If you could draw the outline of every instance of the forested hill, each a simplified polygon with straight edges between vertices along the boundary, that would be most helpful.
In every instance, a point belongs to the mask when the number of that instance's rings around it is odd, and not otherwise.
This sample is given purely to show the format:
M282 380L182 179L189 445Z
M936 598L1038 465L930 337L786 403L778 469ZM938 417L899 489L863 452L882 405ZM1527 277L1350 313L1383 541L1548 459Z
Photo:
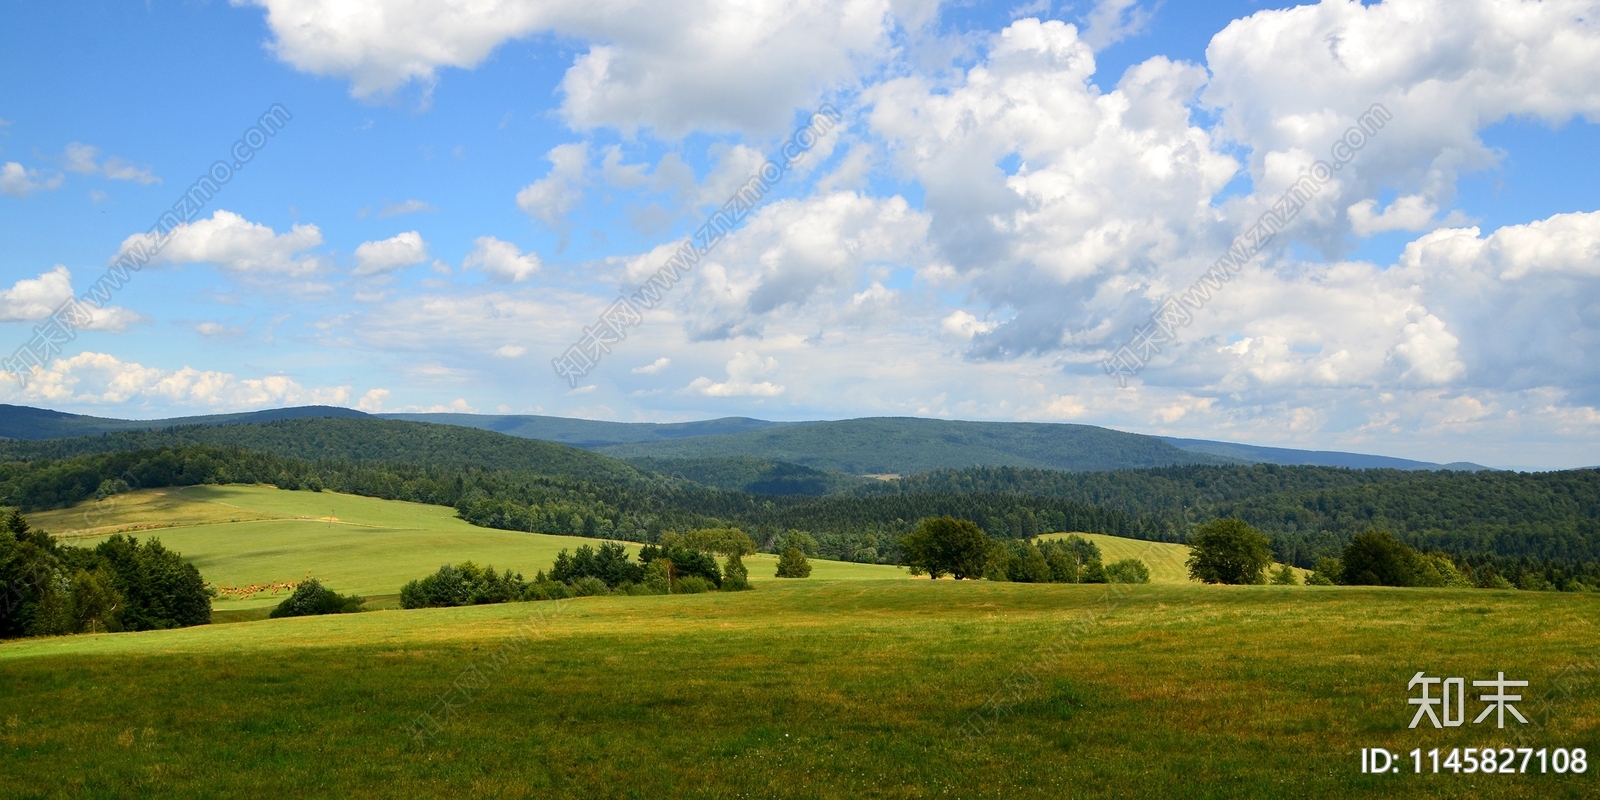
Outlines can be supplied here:
M678 423L628 423L534 415L492 415L449 413L387 413L376 415L381 418L462 426L490 430L515 436L552 441L591 449L614 444L652 442L693 437L714 436L810 423L785 423L737 417Z
M248 424L189 426L150 431L128 431L64 439L0 442L0 460L64 459L90 454L200 445L232 447L289 458L364 463L392 463L521 471L587 481L636 481L645 477L635 468L619 460L564 445L468 428L362 417L358 418L307 418Z
M154 420L128 420L94 417L31 407L0 404L0 439L36 440L83 436L114 432L138 430L153 430L192 425L222 425L290 419L332 417L367 417L363 412L341 407L325 406L304 406L259 411Z
M732 456L767 458L817 469L857 474L910 474L945 468L1000 465L1074 471L1129 469L1170 465L1234 463L1230 458L1186 452L1156 438L1085 425L1034 423L995 423L902 418L867 418L832 422L821 422L714 436L608 446L597 451L622 458L710 458Z
M1236 516L1272 534L1279 558L1309 567L1317 555L1335 552L1354 534L1370 529L1387 530L1421 548L1461 555L1480 553L1590 563L1600 560L1600 468L1553 472L1360 470L1307 466L1250 465L1246 466L1190 466L1098 473L1072 473L1004 468L945 470L857 488L858 495L964 493L1048 497L1121 511L1141 519L1165 536L1180 540L1191 526L1217 517Z

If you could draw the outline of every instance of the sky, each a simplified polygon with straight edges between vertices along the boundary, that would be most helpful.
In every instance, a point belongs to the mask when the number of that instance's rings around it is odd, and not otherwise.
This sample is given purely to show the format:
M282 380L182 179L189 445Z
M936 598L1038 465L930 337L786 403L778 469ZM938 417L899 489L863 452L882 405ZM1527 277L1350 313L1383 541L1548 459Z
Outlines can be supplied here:
M939 3L934 0L436 1L269 0L0 3L0 357L37 356L0 379L0 401L117 418L151 418L322 403L378 412L459 411L665 422L739 415L781 420L895 416L1083 423L1153 434L1540 469L1600 464L1600 5L1588 2L1332 2L1303 6L1251 2ZM615 305L647 283L687 241L699 256L650 303ZM731 199L742 212L715 238L695 235ZM39 333L76 296L69 336ZM140 268L103 283L119 258Z

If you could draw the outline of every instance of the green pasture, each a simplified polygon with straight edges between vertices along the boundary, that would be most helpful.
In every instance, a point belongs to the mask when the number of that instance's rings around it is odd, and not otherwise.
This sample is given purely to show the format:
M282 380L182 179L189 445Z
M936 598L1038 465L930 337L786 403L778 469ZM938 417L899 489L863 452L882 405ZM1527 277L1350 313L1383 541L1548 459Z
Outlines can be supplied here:
M286 491L260 486L197 486L180 489L141 490L68 509L29 514L30 522L77 546L90 546L115 532L155 538L193 562L211 584L236 587L291 582L313 575L335 590L375 598L376 605L392 605L403 583L435 571L443 563L473 562L520 571L531 580L536 571L549 569L560 550L597 544L596 540L482 528L459 520L452 508L326 492ZM910 577L903 568L813 559L812 580ZM232 613L276 605L286 594L264 593L245 600L218 598L213 605L223 621ZM753 581L775 580L776 556L760 554L745 559Z
M0 797L254 797L266 792L318 797L1084 797L1095 798L1594 797L1597 775L1362 775L1358 751L1519 745L1510 734L1526 732L1528 746L1600 749L1600 597L1583 594L1335 587L1008 584L977 581L811 581L771 581L748 593L620 597L273 620L175 630L11 641L0 646ZM1407 680L1416 672L1483 680L1500 671L1531 683L1522 709L1538 726L1501 732L1489 724L1408 730ZM432 736L419 743L407 732L430 711Z

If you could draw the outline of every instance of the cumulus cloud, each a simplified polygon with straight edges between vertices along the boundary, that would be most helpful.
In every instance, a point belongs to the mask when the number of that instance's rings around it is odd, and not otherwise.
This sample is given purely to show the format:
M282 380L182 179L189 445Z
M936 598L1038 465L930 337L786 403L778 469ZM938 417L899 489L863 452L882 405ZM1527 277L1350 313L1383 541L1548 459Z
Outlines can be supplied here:
M166 245L153 260L160 263L212 263L230 272L245 276L304 276L320 271L325 265L322 259L304 252L323 243L321 231L314 225L296 224L286 233L278 234L271 227L249 221L234 212L219 209L210 217L175 227ZM156 240L148 232L129 236L121 245L119 256L156 247Z
M1239 163L1221 151L1209 132L1191 123L1190 101L1207 80L1204 69L1155 57L1129 70L1112 93L1103 93L1088 81L1095 68L1093 51L1069 24L1028 19L1016 21L991 39L984 59L950 87L914 77L891 81L872 91L871 126L888 141L899 168L923 186L931 240L949 269L969 283L979 299L1006 313L1006 322L973 338L974 355L1011 358L1027 352L1046 352L1105 337L1146 308L1141 295L1166 277L1201 268L1200 254L1224 250L1229 233L1211 202L1238 170Z
M550 150L546 156L553 166L545 177L522 188L516 195L517 206L534 219L542 222L553 230L564 230L566 226L566 214L582 200L588 156L587 144L579 142L560 145Z
M1359 237L1366 237L1376 233L1393 230L1420 230L1428 226L1438 212L1437 206L1421 195L1407 195L1396 199L1381 213L1375 211L1378 201L1369 198L1350 206L1347 210L1353 233Z
M710 397L774 397L784 393L785 387L762 379L772 374L777 368L776 359L769 357L764 359L756 353L739 352L726 364L727 380L719 383L703 376L695 378L684 390L689 393Z
M65 266L58 265L35 278L18 280L10 289L0 290L0 321L35 321L47 319L65 302L74 296L71 273ZM90 320L82 329L120 332L141 319L138 314L127 309L113 306L98 308L84 303L81 307L89 312Z
M306 404L346 405L350 397L350 386L306 388L286 376L241 379L229 373L199 370L186 366L177 370L165 370L122 360L106 353L84 352L69 358L57 359L47 367L36 367L25 386L10 392L15 401L58 404L105 404L150 403L197 407L219 411Z
M662 357L647 365L633 368L629 371L635 374L656 375L665 370L671 363L670 357Z
M599 0L587 3L552 3L504 0L350 6L329 0L249 0L266 9L275 55L300 71L347 78L356 97L380 98L414 81L429 91L444 67L473 69L503 42L545 32L589 42L562 79L563 112L578 127L614 126L628 131L647 126L674 137L695 129L776 129L787 122L796 108L810 105L825 88L846 83L879 59L895 21L890 0L800 0L796 2L753 4L731 0L696 0L668 5L637 0ZM932 2L903 2L900 9L914 27L926 18Z
M58 174L42 179L37 170L24 168L19 162L6 162L0 169L0 193L19 198L24 198L36 192L50 190L59 187L62 181L62 176Z
M352 272L360 277L389 272L423 263L430 259L425 241L417 231L408 231L384 240L363 242L354 253L356 265Z
M1556 125L1577 116L1600 122L1600 27L1593 25L1594 5L1583 1L1422 0L1378 3L1330 2L1260 12L1232 23L1212 39L1206 55L1212 75L1202 99L1221 114L1223 133L1251 150L1251 170L1258 183L1268 178L1269 164L1275 158L1296 170L1314 158L1327 158L1331 145L1372 105L1382 103L1394 117L1328 189L1330 206L1342 209L1377 196L1385 186L1421 196L1417 206L1447 202L1461 173L1495 164L1498 156L1481 141L1478 131L1508 117L1537 117ZM1337 249L1347 221L1336 214L1304 220L1297 235L1330 251Z
M500 280L516 283L526 281L541 269L541 262L536 253L523 254L513 243L503 241L491 236L483 236L474 240L474 248L462 263L465 269L479 269Z
M914 261L924 254L929 218L911 208L903 198L874 199L847 192L838 192L805 200L785 200L766 207L718 248L714 255L695 270L691 291L678 301L689 318L696 337L706 339L758 333L775 312L809 306L821 306L852 314L870 311L889 296L882 287L857 299L855 295L870 287L873 266ZM664 261L666 252L653 252L628 263L625 279L640 283Z
M369 413L379 413L383 411L383 406L391 395L390 389L376 388L368 391L359 399L357 409Z

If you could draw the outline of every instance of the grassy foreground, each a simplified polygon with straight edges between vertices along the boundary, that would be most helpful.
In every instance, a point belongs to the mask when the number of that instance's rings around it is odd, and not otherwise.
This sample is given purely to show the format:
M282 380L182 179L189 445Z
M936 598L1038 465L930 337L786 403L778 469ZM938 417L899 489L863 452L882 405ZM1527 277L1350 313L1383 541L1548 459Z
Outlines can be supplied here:
M207 580L223 587L295 581L312 574L337 591L379 599L376 605L397 605L395 598L404 582L433 572L443 563L473 562L521 571L531 580L536 571L549 569L559 551L599 543L592 539L498 530L474 526L456 517L452 508L326 492L282 491L270 486L197 486L178 489L141 490L60 510L29 514L29 522L77 546L90 546L117 532L158 539L196 565ZM907 571L889 566L812 560L814 579L908 578ZM213 605L222 621L232 612L264 609L279 603L286 595L260 594L248 599L218 598ZM761 553L745 559L753 581L774 579L777 557Z
M749 593L628 597L276 620L167 631L0 643L0 796L259 796L263 790L340 797L1456 797L1593 797L1599 768L1582 775L1361 775L1358 750L1517 745L1490 725L1408 730L1407 682L1413 673L1530 680L1522 708L1541 725L1530 746L1600 748L1599 597L1553 593L1286 587L1020 585L971 581L807 581L770 582ZM1539 703L1575 665L1588 682L1539 711ZM408 740L407 725L432 710L441 728L426 744Z

